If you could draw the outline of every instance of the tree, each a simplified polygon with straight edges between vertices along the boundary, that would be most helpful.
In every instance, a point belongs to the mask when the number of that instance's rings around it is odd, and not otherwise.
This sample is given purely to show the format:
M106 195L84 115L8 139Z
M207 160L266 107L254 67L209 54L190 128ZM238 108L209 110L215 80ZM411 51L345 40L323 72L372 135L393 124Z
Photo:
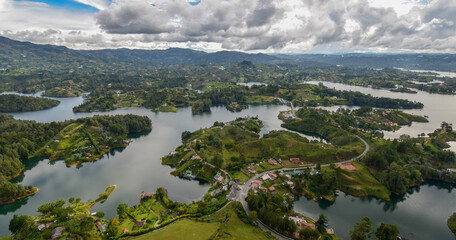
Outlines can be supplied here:
M326 216L322 213L322 215L321 213L317 222L320 224L324 224L323 225L327 223L328 221Z
M111 237L117 235L119 226L119 222L118 219L113 219L109 220L109 221L107 229L107 232Z
M399 230L398 230L397 226L389 224L383 223L381 223L381 224L377 229L375 233L375 234L378 239L379 240L395 240L399 234Z
M96 215L96 217L101 218L103 218L105 214L102 212L97 212Z
M258 216L257 212L253 210L253 212L252 210L249 214L249 218L253 221L256 221L258 217Z
M12 233L16 233L19 230L26 224L29 219L29 217L24 215L18 216L19 215L14 215L12 220L11 220L9 225L9 229Z
M125 218L127 213L128 205L124 203L120 203L122 204L119 204L117 209L117 213L120 219L121 219Z
M350 231L350 238L353 240L365 240L370 237L372 229L372 223L369 217L364 217L361 222L357 223L355 223L354 229Z
M315 240L319 239L320 235L318 231L311 229L313 228L307 227L299 230L299 235L301 239L308 240Z
M320 214L318 221L316 223L316 227L318 231L318 232L323 233L327 232L326 231L327 222L328 222L327 218L324 214Z

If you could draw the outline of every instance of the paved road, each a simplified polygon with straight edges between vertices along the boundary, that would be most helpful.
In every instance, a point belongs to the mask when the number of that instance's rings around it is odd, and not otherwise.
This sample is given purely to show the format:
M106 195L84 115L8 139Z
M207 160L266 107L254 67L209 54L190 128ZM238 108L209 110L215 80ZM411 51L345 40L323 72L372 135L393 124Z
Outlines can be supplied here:
M245 184L241 186L241 190L237 195L237 200L241 202L245 211L248 215L250 212L248 205L245 199L247 196L251 184L254 180L259 178L266 174L274 172L279 170L284 171L300 170L310 168L315 168L317 165L310 165L312 166L307 166L292 168L285 168L272 170L257 174L253 177L248 180ZM275 231L267 226L259 220L255 221L261 229L269 233L278 239L283 240L290 240L291 238L285 236ZM334 164L338 165L354 161L362 157L368 153L370 149L370 146L365 140L358 136L356 136L364 143L365 147L364 152L359 155L353 158L340 162ZM331 164L325 164L320 167L326 167Z

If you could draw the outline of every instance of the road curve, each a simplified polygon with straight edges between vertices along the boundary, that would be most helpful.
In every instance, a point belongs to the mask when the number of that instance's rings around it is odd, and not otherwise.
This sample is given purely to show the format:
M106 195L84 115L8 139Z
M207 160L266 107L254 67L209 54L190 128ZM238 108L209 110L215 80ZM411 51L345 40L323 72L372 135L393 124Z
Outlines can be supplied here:
M256 175L251 178L242 186L240 191L237 195L237 200L241 202L245 211L248 215L250 212L248 205L245 199L246 198L252 182L262 176L266 174L271 173L277 171L283 171L300 170L310 168L315 168L317 165L312 165L310 166L299 167L293 168L286 168L276 169L256 174ZM280 240L291 240L292 238L287 237L277 232L262 222L258 219L256 222L259 227L264 231L269 232L271 235ZM364 143L365 147L364 151L359 155L353 158L340 162L333 164L338 165L354 161L366 155L370 150L370 145L362 138L356 135L355 136L357 137ZM320 167L327 167L331 164L325 164Z

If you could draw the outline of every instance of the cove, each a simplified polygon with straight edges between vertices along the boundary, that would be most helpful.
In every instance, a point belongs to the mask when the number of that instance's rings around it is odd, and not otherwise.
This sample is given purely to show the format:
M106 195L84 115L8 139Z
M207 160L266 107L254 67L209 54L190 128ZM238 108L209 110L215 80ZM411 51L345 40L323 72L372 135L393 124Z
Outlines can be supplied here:
M302 197L295 203L294 210L317 220L321 213L325 214L328 218L330 227L334 228L337 237L344 239L350 239L350 235L349 231L352 230L356 222L360 222L363 217L367 216L372 220L374 230L383 222L393 224L398 227L401 236L407 239L422 240L438 239L440 240L449 239L447 240L456 239L446 224L447 219L456 209L456 191L454 191L454 186L440 182L428 181L419 187L411 189L408 193L403 196L392 196L391 201L386 201L374 198L357 198L343 193L337 197L334 203L323 200L316 202Z

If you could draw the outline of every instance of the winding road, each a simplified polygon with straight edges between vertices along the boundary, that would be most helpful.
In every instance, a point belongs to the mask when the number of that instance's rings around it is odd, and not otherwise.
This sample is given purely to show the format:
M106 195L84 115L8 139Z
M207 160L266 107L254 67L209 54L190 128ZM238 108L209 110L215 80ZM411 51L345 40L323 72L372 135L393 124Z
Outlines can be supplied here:
M315 168L317 165L313 165L309 166L300 167L292 168L286 168L276 169L256 174L256 175L251 178L243 185L241 185L241 190L237 193L236 200L242 203L244 209L248 216L250 212L248 205L245 199L247 196L251 184L254 180L259 178L266 174L268 174L277 171L285 171L300 170L310 168ZM291 240L292 238L287 237L277 232L262 222L258 219L256 223L262 230L267 232L276 238L282 240ZM359 155L353 158L343 161L334 164L338 165L354 161L366 155L370 150L370 145L362 138L356 135L355 136L357 137L364 143L365 147L364 152ZM320 167L327 167L331 164L325 164Z

